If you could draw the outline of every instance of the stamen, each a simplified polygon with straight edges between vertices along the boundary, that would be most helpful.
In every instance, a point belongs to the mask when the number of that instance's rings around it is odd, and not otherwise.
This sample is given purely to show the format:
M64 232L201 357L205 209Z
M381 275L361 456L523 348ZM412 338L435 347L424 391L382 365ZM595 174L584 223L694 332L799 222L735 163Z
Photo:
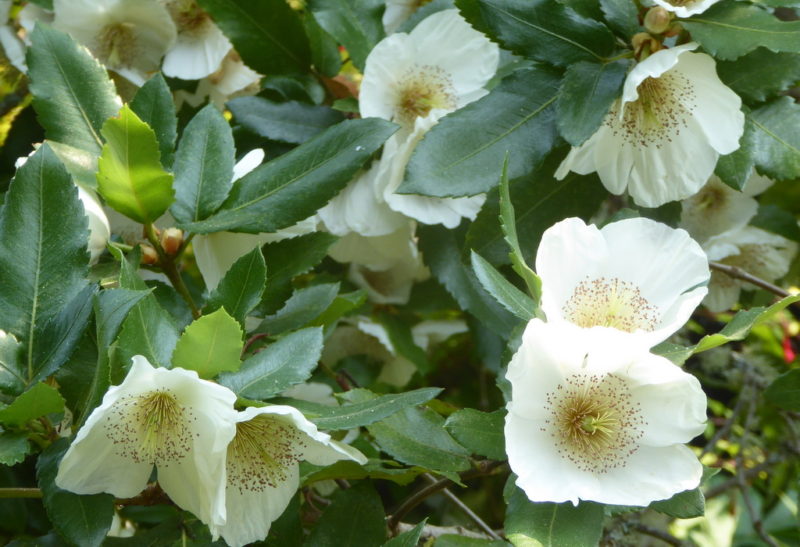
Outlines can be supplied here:
M211 23L211 19L205 11L199 7L195 0L169 0L166 5L180 33L199 33L207 25Z
M635 284L615 278L610 279L603 277L590 280L588 277L577 285L572 295L562 308L565 317L571 322L581 327L606 326L629 332L633 332L640 329L650 332L656 328L659 316L658 309L647 300Z
M98 35L95 50L97 56L111 66L126 67L132 65L137 56L137 40L134 23L122 22L110 24L103 28Z
M397 90L397 99L394 120L406 125L412 125L417 117L425 117L433 109L455 110L457 103L453 86L448 74L440 67L428 65L411 67L401 79L401 83Z

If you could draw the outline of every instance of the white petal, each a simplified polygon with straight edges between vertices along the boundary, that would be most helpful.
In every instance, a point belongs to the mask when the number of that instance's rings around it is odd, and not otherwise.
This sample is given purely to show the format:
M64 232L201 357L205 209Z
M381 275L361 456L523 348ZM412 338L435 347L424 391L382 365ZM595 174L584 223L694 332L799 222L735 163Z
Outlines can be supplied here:
M198 268L209 292L215 289L230 267L242 256L267 242L266 234L247 234L228 232L218 232L205 235L197 235L193 241L193 247Z
M351 233L339 239L329 250L329 255L338 262L351 262L365 266L374 271L385 271L400 263L418 261L418 253L413 235L413 227L407 220L401 228L387 235L372 237L366 237L356 233Z
M755 216L758 208L757 201L745 193L736 191L724 183L716 176L712 176L704 187L698 193L682 202L681 222L680 226L691 234L693 238L699 242L704 243L715 235L744 226ZM758 187L758 182L753 187Z
M163 61L162 69L165 75L188 80L193 80L205 77L218 70L224 58L232 48L232 45L216 25L208 21L199 31L190 33L182 32L178 34L176 43L166 54Z
M417 62L416 57L417 53L408 34L404 33L396 33L380 41L371 51L366 60L364 73L359 92L359 109L362 117L376 117L391 120L397 103L397 87L400 80Z
M91 262L96 263L100 255L104 252L108 240L110 236L110 225L102 207L94 196L82 188L78 186L78 194L84 208L85 213L88 218L89 238L88 247L91 257Z
M26 49L24 44L17 36L11 28L7 26L0 26L0 41L5 55L11 64L18 70L23 73L27 73L27 68L25 56Z
M692 2L688 2L684 5L678 6L673 5L669 0L651 0L656 4L676 14L677 17L681 18L685 18L701 13L720 0L696 0Z
M265 157L265 153L263 149L257 148L250 151L237 162L234 167L232 180L235 181L243 177L261 165Z
M680 56L697 48L698 44L694 42L690 42L676 47L660 50L646 58L644 61L637 63L627 76L623 88L622 99L623 103L634 101L638 98L638 93L637 88L646 78L657 78L678 64Z
M387 0L385 10L382 17L382 23L387 35L395 32L399 26L409 18L418 7L418 0Z

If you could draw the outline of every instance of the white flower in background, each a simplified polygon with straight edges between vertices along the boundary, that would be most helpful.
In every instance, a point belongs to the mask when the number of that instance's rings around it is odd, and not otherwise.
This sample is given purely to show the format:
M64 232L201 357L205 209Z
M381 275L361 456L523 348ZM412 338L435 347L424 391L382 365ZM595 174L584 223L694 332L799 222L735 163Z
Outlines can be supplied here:
M772 282L782 277L787 273L798 248L797 244L779 235L751 226L743 226L710 238L705 244L704 248L710 260L737 267L759 278ZM719 271L712 271L708 295L702 302L712 313L728 310L738 302L741 289L756 289L751 284L731 277Z
M230 50L216 71L199 81L194 94L183 90L175 91L176 108L180 109L184 101L195 109L208 101L221 109L228 100L236 96L253 95L260 90L259 83L262 76L245 65L235 50Z
M510 362L506 376L513 388L505 426L506 448L511 469L517 476L516 483L533 502L557 502L587 500L611 504L643 506L698 486L702 475L702 465L685 443L704 431L706 418L706 398L697 379L665 359L629 342L624 334L613 330L581 329L568 323L546 323L534 318L523 332L521 345Z
M15 32L13 26L9 24L9 15L12 4L11 0L0 0L0 44L6 57L11 64L21 72L26 73L27 69L25 57L25 45Z
M282 514L299 488L299 461L307 461L315 465L329 465L341 460L351 460L364 464L367 460L357 449L331 439L328 434L321 432L296 409L288 406L275 405L258 408L250 407L238 414L235 436L228 447L226 464L227 474L226 500L227 520L224 524L208 523L214 537L221 535L230 546L237 547L264 539L268 534L272 522Z
M705 11L720 0L652 0L652 2L675 14L678 17L685 18Z
M295 237L315 231L317 223L316 215L298 222L294 225L274 233L251 234L228 232L218 232L205 235L197 235L192 242L197 265L209 292L216 288L219 282L232 265L241 257L255 248L267 243ZM237 180L249 173L261 164L265 156L263 149L254 149L246 154L234 167L233 181Z
M101 404L90 415L61 461L55 483L61 488L80 494L110 493L119 498L134 497L146 487L155 464L160 486L179 507L190 511L205 523L223 524L226 518L225 499L225 460L227 448L236 433L235 394L223 386L199 379L196 372L182 369L153 368L144 356L133 356L131 369L122 384L109 388Z
M611 223L600 229L577 218L567 218L544 231L536 257L536 270L542 281L541 306L549 322L568 321L584 328L607 327L633 334L628 340L638 340L650 347L665 339L684 325L705 295L709 274L708 261L701 247L683 229L675 229L646 218L633 218Z
M174 45L176 38L176 28L166 8L157 0L54 0L53 6L55 15L53 26L72 35L74 39L88 47L101 62L136 85L141 86L153 72L158 71L163 55Z
M657 207L669 201L687 198L695 193L704 185L715 168L719 155L731 153L737 149L744 129L744 116L740 110L741 99L717 78L714 59L704 53L690 53L698 44L691 43L656 52L635 66L625 80L622 97L612 107L600 128L581 146L573 147L556 172L556 178L563 179L569 171L586 174L596 171L607 190L614 194L622 194L626 188L636 203L646 207Z
M165 75L188 80L201 79L217 71L228 53L232 50L232 45L206 12L199 7L195 0L163 0L177 28L177 39L175 44L165 55L162 68Z
M385 4L385 9L382 18L382 23L386 34L393 34L424 2L424 0L386 0Z

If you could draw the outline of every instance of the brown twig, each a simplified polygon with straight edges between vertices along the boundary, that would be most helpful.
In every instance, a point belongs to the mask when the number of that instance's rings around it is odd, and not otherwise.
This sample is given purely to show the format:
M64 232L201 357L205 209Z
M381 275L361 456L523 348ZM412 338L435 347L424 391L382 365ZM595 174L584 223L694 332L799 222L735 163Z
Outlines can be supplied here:
M195 319L200 317L201 313L188 290L177 268L174 258L166 253L161 245L153 224L144 224L144 230L145 236L156 251L159 257L159 264L162 270L178 293L184 299L191 310L192 314Z
M745 271L738 267L713 261L709 261L709 265L711 269L724 273L729 276L752 284L783 298L792 295L789 292L765 280L755 276Z
M488 535L493 539L500 540L502 539L494 530L473 511L448 488L444 488L442 491L443 495L446 497L455 505ZM429 473L425 473L421 476L432 485L439 481Z

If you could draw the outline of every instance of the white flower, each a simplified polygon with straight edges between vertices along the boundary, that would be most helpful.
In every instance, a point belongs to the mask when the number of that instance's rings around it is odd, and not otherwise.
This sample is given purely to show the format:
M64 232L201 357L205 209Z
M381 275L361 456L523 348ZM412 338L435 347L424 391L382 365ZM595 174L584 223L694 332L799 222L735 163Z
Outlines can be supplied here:
M9 14L12 4L11 0L0 0L0 44L7 59L16 69L23 73L27 72L25 56L25 45L17 35L12 25L8 24Z
M701 13L720 0L651 0L656 4L671 12L675 13L677 17L685 18L697 14Z
M646 218L633 218L611 223L599 230L593 225L587 226L579 218L569 218L554 225L543 234L536 257L536 270L542 280L541 307L549 321L569 321L581 327L607 327L635 334L631 339L637 339L651 347L679 329L688 319L708 291L705 286L709 278L708 261L702 249L684 230L672 228Z
M228 100L236 96L256 94L259 90L259 82L262 76L245 65L235 50L230 50L216 71L200 80L194 93L181 90L175 92L176 108L180 109L184 102L195 108L204 104L207 100L221 109Z
M714 59L705 54L689 52L698 45L691 43L656 52L635 66L628 75L624 84L622 97L612 107L601 127L582 145L571 150L556 172L556 178L563 179L569 171L586 174L596 171L605 187L613 194L622 194L626 188L637 204L648 207L657 207L669 201L687 198L697 192L706 182L713 171L720 154L727 154L737 150L744 128L744 116L740 110L741 99L720 81L716 74Z
M505 428L506 448L511 469L517 476L517 484L533 502L557 502L587 500L611 504L644 506L655 500L666 499L679 492L697 487L702 475L702 466L689 448L683 445L704 431L706 398L697 380L667 360L629 342L623 333L602 329L582 329L567 323L546 323L534 318L526 327L520 347L511 360L506 376L513 388Z
M176 39L176 29L166 8L156 0L54 0L54 26L69 33L78 41L90 49L95 56L110 69L115 71L135 84L141 86L151 74L159 69L162 57L173 45Z
M779 235L751 226L743 226L710 238L705 244L704 248L710 260L737 267L757 277L772 282L782 277L787 273L798 248L797 244ZM738 301L741 288L754 289L751 284L731 277L719 271L713 271L711 277L708 294L702 303L711 311L716 312L728 310Z
M220 67L224 59L233 46L204 10L198 6L195 0L164 0L178 31L176 43L165 55L162 69L165 75L190 80L203 78L217 71Z
M227 388L198 378L197 372L180 369L153 368L144 356L133 356L131 369L122 384L109 388L101 404L90 415L61 461L55 483L61 488L80 494L110 493L119 498L133 497L145 488L155 464L160 486L178 506L193 513L204 522L218 524L225 523L225 459L227 447L235 435L237 414L233 407L237 396Z
M252 406L239 413L236 426L236 435L227 449L227 481L226 496L227 522L223 525L210 524L210 529L215 538L220 534L231 547L237 547L266 538L273 521L283 513L299 486L299 461L307 461L315 465L329 465L340 460L352 460L362 464L367 460L358 450L331 439L329 435L321 432L298 411L290 406L275 405L257 408Z
M386 4L382 19L382 23L386 34L394 33L422 4L422 0L386 0Z

